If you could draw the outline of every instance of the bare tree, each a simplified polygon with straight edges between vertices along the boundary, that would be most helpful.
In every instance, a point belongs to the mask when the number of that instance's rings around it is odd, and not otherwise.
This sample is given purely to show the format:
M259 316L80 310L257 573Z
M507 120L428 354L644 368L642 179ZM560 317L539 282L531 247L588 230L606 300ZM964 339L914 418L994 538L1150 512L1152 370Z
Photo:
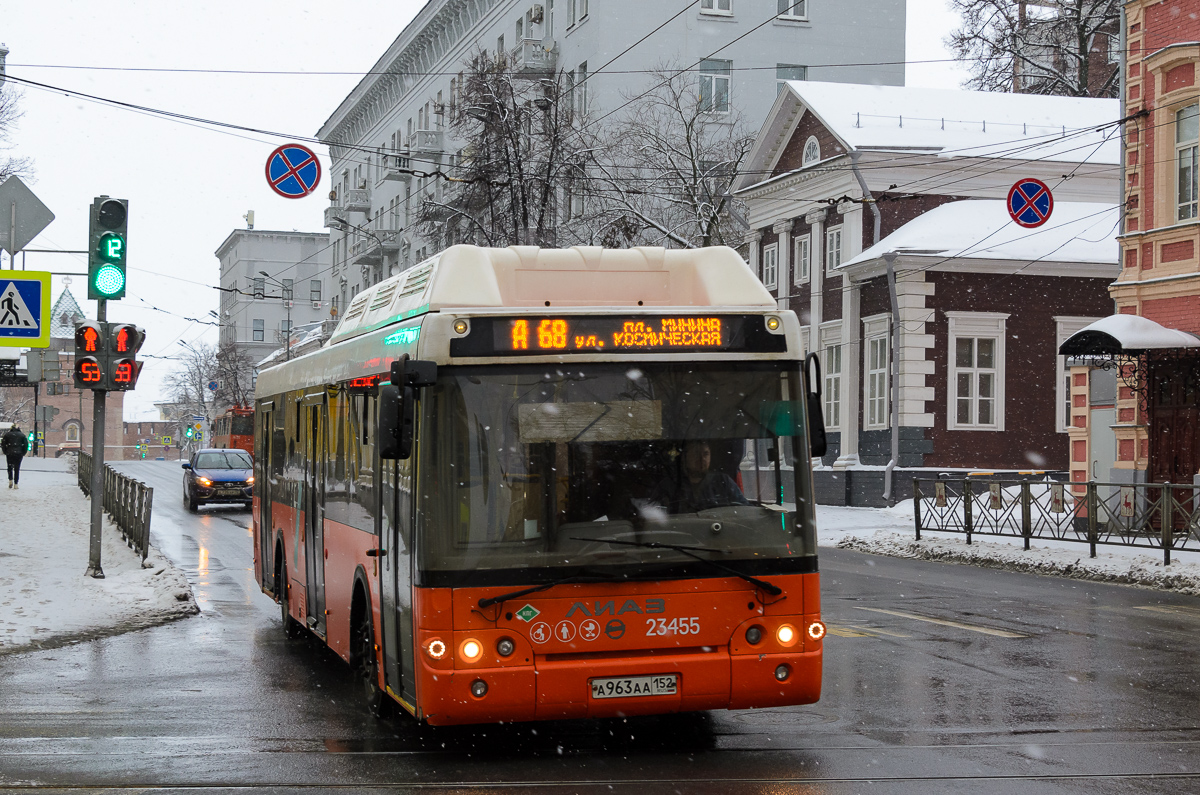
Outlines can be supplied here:
M728 188L753 145L753 135L728 99L696 88L696 74L663 66L651 75L653 90L631 100L620 116L608 125L588 167L588 200L592 205L591 212L582 213L581 221L591 228L594 243L609 246L647 244L687 247L741 244L746 228Z
M950 0L950 6L962 15L962 25L945 40L957 58L970 64L971 77L967 87L981 90L1084 97L1115 97L1118 90L1117 62L1120 0Z
M449 244L469 240L487 246L527 245L556 246L559 193L578 175L587 155L587 147L566 75L561 72L522 72L503 54L495 58L482 51L469 59L458 96L452 98L449 130L457 139L471 142L451 168L452 181L437 181L424 189L416 218L426 236Z
M19 105L22 93L10 82L0 80L0 153L12 150L11 136L22 114ZM26 157L15 157L4 155L0 157L0 183L12 176L28 177L33 175L32 160Z
M218 348L215 355L215 377L218 387L214 397L217 406L247 406L253 403L253 387L254 361L246 350L231 343Z
M185 346L176 366L164 378L164 389L170 401L175 404L178 416L201 415L211 422L215 416L214 396L207 386L210 381L216 380L219 371L218 356L215 346L205 343Z
M0 422L16 423L24 428L32 428L35 402L33 390L27 387L5 387L0 389Z

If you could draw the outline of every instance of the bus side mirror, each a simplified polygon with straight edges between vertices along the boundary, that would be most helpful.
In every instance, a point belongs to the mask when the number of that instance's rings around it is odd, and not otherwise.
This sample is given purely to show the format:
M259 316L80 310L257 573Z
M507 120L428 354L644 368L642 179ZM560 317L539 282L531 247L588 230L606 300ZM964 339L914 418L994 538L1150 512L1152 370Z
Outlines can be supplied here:
M392 384L399 386L416 387L431 386L435 384L437 376L437 366L435 362L426 360L412 360L405 354L391 364L390 379Z
M378 401L378 439L380 459L389 460L404 460L411 456L415 422L415 390L411 387L400 388L394 385L384 385L379 388Z
M816 353L809 353L805 360L805 378L806 404L811 457L816 458L825 456L827 449L826 431L822 413L821 372L819 359Z

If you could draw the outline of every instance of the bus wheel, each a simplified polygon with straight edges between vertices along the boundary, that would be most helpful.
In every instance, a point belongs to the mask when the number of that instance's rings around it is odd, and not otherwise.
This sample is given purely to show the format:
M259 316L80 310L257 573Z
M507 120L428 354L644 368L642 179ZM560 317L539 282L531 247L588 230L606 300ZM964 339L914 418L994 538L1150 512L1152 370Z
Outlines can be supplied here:
M292 639L299 637L301 633L302 625L291 616L289 610L289 593L286 564L281 562L276 579L276 596L281 608L281 619L285 638Z
M355 661L355 673L359 677L369 712L376 717L386 717L386 696L377 683L379 670L375 648L373 628L370 611L366 609L356 627L354 639Z

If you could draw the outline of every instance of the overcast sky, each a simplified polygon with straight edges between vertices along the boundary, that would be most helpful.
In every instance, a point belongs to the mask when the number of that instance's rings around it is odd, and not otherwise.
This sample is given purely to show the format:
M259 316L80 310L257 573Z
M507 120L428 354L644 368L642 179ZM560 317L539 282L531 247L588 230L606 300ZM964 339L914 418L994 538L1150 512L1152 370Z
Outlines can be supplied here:
M137 390L126 395L126 419L149 415L171 361L183 342L217 342L217 327L202 323L218 305L216 248L253 208L256 229L322 231L327 185L301 201L279 198L263 178L266 158L284 139L162 118L45 88L23 86L23 117L11 135L11 154L33 158L35 174L27 183L57 219L29 245L30 249L85 249L90 204L94 196L105 194L130 200L127 298L109 304L108 319L135 322L147 329L145 365ZM52 87L191 116L306 137L314 133L425 2L421 0L312 2L135 0L6 2L0 39L10 50L7 73ZM948 58L941 40L956 22L943 0L908 0L908 61ZM909 64L907 85L953 89L962 83L965 73L954 64ZM85 271L84 255L26 253L29 270ZM74 277L71 290L91 317L96 312L82 277ZM53 299L62 291L63 277L54 277ZM327 171L328 153L318 148Z

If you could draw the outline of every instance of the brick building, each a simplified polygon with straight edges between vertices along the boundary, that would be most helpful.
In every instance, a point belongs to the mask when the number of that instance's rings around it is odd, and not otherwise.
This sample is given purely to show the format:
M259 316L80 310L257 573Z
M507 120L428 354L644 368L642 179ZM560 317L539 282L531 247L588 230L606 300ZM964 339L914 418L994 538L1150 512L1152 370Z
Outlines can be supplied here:
M1119 269L1114 238L1119 216L1118 101L789 81L781 92L757 139L735 192L750 205L749 260L781 306L798 312L806 349L820 355L830 448L816 477L819 499L828 503L869 504L880 501L894 424L898 427L901 497L920 469L1067 470L1067 378L1057 349L1072 333L1113 311L1107 288ZM1005 200L1014 181L1038 177L1054 190L1055 208L1044 228L1024 230L1008 219ZM897 317L893 316L887 272L889 258L896 274ZM898 411L893 415L891 363L898 360ZM898 348L891 332L899 326Z
M1085 330L1066 344L1062 351L1078 356L1072 377L1071 479L1122 482L1193 482L1200 468L1200 260L1200 215L1198 211L1198 151L1200 147L1200 90L1197 73L1200 51L1200 5L1196 0L1133 0L1125 4L1124 114L1133 118L1125 125L1122 169L1126 199L1120 243L1121 273L1110 289L1117 315L1138 320L1110 320Z

